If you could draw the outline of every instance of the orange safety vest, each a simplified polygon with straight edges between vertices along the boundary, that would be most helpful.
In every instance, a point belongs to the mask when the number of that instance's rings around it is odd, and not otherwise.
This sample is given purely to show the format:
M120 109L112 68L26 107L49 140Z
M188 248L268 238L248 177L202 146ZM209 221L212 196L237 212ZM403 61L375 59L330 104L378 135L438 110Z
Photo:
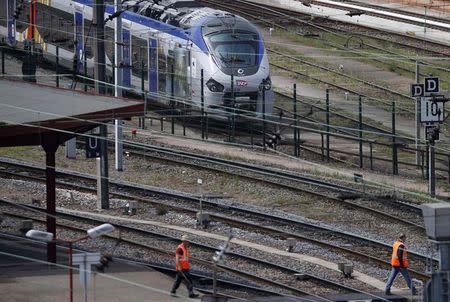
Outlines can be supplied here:
M400 260L398 257L398 250L401 245L403 245L402 263L404 268L407 268L409 264L408 258L407 257L407 253L405 244L401 241L397 240L393 245L392 257L391 258L391 265L395 267L401 267Z
M187 270L190 268L189 261L189 252L188 250L182 242L177 248L176 250L177 252L179 248L180 249L183 251L183 255L179 255L176 251L176 256L175 260L176 264L176 270Z

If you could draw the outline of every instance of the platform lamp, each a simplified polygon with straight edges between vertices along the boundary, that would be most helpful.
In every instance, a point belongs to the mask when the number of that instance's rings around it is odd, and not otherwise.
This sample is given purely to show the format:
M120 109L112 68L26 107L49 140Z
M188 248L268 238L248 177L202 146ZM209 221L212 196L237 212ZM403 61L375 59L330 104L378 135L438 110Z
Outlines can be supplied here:
M73 243L79 242L90 238L94 239L103 235L105 235L113 231L114 227L108 223L106 223L99 226L87 230L87 235L71 240L59 238L53 238L53 233L43 231L35 230L30 230L26 233L26 237L45 242L50 242L54 241L67 243L69 247L69 276L70 298L70 302L73 302L73 282L72 259L72 255L73 251L72 247Z

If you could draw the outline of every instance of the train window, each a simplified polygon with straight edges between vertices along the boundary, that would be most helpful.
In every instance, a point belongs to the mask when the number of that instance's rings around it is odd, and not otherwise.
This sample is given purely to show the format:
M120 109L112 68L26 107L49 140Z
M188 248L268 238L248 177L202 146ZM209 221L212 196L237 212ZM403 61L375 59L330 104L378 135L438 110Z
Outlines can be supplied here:
M221 65L227 67L248 67L257 65L257 57L259 44L257 34L246 32L234 32L229 31L225 32L213 33L206 36L207 43L216 61Z

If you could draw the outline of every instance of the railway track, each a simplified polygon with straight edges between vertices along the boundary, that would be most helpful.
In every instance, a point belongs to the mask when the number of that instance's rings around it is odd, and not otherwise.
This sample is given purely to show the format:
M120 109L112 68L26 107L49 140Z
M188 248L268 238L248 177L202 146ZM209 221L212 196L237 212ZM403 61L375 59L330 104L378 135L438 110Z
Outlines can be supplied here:
M374 297L379 297L364 291L344 285L339 282L334 281L293 269L292 266L285 266L271 261L263 260L242 253L234 252L227 253L227 265L219 265L220 269L231 275L235 275L243 279L249 279L253 282L265 284L274 288L281 288L286 291L296 295L306 295L315 297L322 301L332 301L326 298L311 293L311 288L315 288L318 292L331 292L330 288L336 289L340 292L346 292L359 293ZM120 241L133 246L150 250L162 254L166 254L168 259L166 261L170 264L173 256L170 248L155 248L162 243L167 247L167 241L177 242L177 237L162 234L159 232L150 231L140 228L126 225L115 222L114 225L120 229L121 235ZM213 263L207 260L216 249L209 245L197 242L192 242L196 249L192 254L204 256L202 257L191 257L192 261L198 263L202 266L206 266L206 271L211 270ZM64 224L58 225L63 228L69 228L74 231L83 232L87 226L81 228L72 226L80 221L94 225L105 222L101 220L78 215L58 212L57 214L59 218L71 221L70 225ZM37 218L36 215L28 215L8 213L3 214L20 219L32 219L43 224L46 222L45 218ZM258 272L258 266L262 266L266 267L263 275L276 276L271 278L263 277L251 272ZM293 278L294 274L302 274L302 281L298 282L293 282ZM246 270L238 269L235 267L242 267L244 261L251 266ZM261 290L261 292L281 295L275 291ZM236 285L238 281L233 282L227 281L222 281L222 283ZM43 209L32 207L26 207L35 211L43 211ZM141 242L149 241L149 237L154 244L150 245ZM298 288L309 288L310 290L302 290ZM107 237L113 239L119 239L113 236ZM238 287L248 288L242 285ZM266 269L273 270L271 273ZM19 207L23 209L23 204ZM134 238L132 240L124 238ZM208 275L203 272L203 276ZM256 289L253 285L252 289ZM324 288L316 288L320 286Z
M386 34L379 34L383 31L368 28L364 28L367 33L360 33L356 26L347 24L340 22L327 20L326 18L316 18L320 21L308 21L310 15L307 15L285 9L268 6L260 4L256 4L246 1L239 1L239 4L224 3L212 0L201 0L206 3L223 9L232 10L251 19L259 21L273 27L274 26L284 30L289 31L288 24L298 24L303 26L305 35L319 35L322 33L327 33L338 36L344 39L349 39L349 37L361 36L365 38L375 39L381 41L424 52L433 56L445 57L449 55L450 51L450 47L437 44L438 43L427 42L427 48L422 47L424 41L408 36L389 33L390 38L386 38ZM380 47L361 40L361 43L366 47L373 49L382 53L385 53L414 62L418 61L416 57L412 58L397 52L390 51L387 47ZM364 57L366 55L355 49L350 49L342 45L328 41L330 45L339 49ZM425 61L420 59L421 64L430 66L447 73L449 69ZM415 69L411 69L398 66L397 68L410 73L415 73ZM372 58L370 59L384 63L382 60ZM435 48L442 48L446 51L438 50L432 50ZM407 44L398 40L408 40ZM285 22L277 21L283 18ZM393 40L393 36L399 37ZM250 9L252 13L247 13ZM408 97L403 95L402 98ZM268 17L273 19L266 19Z
M328 67L322 66L318 64L312 63L306 60L301 59L290 55L283 54L283 53L273 49L267 48L268 51L284 58L287 58L295 62L308 65L328 72L334 74L338 76L344 77L360 83L380 90L387 93L405 98L410 98L410 96L388 88L375 83L360 79L354 76L343 73ZM356 95L358 94L357 92L348 90L350 92ZM278 68L282 68L278 65L274 64L272 65ZM312 76L308 75L310 78ZM341 88L341 86L337 88ZM366 97L368 96L363 96Z
M274 168L269 168L262 166L232 160L228 160L210 156L174 149L138 143L130 143L128 146L131 155L136 155L145 158L152 158L170 162L176 165L187 165L199 169L206 169L235 176L238 175L247 179L285 188L291 190L312 195L341 204L366 211L394 221L400 221L409 226L420 230L424 230L423 225L410 220L412 215L416 216L415 221L421 221L421 211L417 204L410 202L390 200L390 196L386 196L385 192L377 194L378 193L357 189L353 186L343 185L329 179L314 178L309 176ZM372 200L386 201L387 199L391 204L390 214L388 211L383 212L366 206L362 206L350 199L365 197ZM36 165L28 165L25 163L4 158L0 158L0 163L13 166L20 169L31 169L40 173L37 179L42 179L44 170L43 168ZM57 171L62 175L72 177L81 178L85 181L96 181L94 177L84 174L75 173L70 171ZM405 210L408 211L408 219L402 219ZM402 207L401 211L392 213L396 207ZM5 169L0 173L8 173ZM343 194L347 199L340 198ZM205 163L212 164L206 167ZM75 184L79 179L74 179ZM10 173L19 174L13 171ZM146 150L141 152L139 149Z
M311 1L311 3L321 6L347 10L353 10L360 9L365 12L365 14L376 16L387 19L396 20L430 28L437 29L443 31L450 31L450 24L448 20L431 15L426 15L410 11L403 10L390 6L391 7L386 7L363 2L349 0L344 3L339 3L339 1Z
M258 3L257 5L251 1L242 0L232 1L240 5L232 5L233 9L237 10L241 7L245 6L252 9L256 12L263 16L271 16L279 20L285 19L282 23L286 24L293 23L299 23L315 30L317 32L307 32L307 35L313 35L319 32L324 32L332 34L344 34L348 37L349 36L359 35L359 31L354 28L364 28L371 33L370 37L372 37L374 33L383 33L382 30L375 29L362 26L357 26L350 24L317 16L313 18L308 14ZM402 34L389 32L389 35L400 38L400 40L406 40L415 41L414 45L404 43L404 41L397 41L397 43L389 39L378 36L375 39L382 41L394 43L405 47L423 51L436 56L444 57L449 55L450 49L449 45L443 45L439 43L431 41L425 41L433 48L424 48L423 45L424 40L417 37L413 37ZM382 49L373 45L364 43L365 45L382 51ZM214 0L202 0L200 1L210 2L214 4L219 3ZM268 22L263 18L260 20L265 23ZM285 29L286 27L279 25L277 27ZM389 52L385 48L383 52ZM242 9L240 10L244 12L246 12Z
M242 295L251 296L281 296L279 292L265 288L262 286L257 286L254 282L242 279L238 280L228 277L223 278L219 277L217 280L219 289L221 290L218 296L233 299L243 299L247 301L243 296L238 297L235 293L240 291ZM140 259L135 259L125 256L114 255L114 262L123 262L142 267L148 267L168 275L174 275L175 271L172 266L166 263L149 262L145 262ZM205 294L212 294L213 292L208 285L212 280L209 273L199 270L191 274L194 280L200 283L196 290ZM147 250L158 253L165 254L164 250L130 240L123 240L113 236L106 236L107 240L114 241L118 240L126 242L131 247L140 247ZM65 231L72 233L79 233L83 236L86 232L83 228L60 224L58 224L59 229ZM12 241L23 241L24 237L8 233L0 232L0 237ZM4 215L16 219L21 219L25 218L30 219L30 217L11 213ZM82 245L77 249L81 252L88 252L92 248L85 249ZM38 218L32 218L33 222L42 224L43 220ZM38 244L43 244L45 243L29 240ZM100 246L92 247L97 250ZM106 269L106 274L109 272ZM59 264L60 266L65 264ZM9 256L14 257L14 255Z
M217 202L209 199L205 200L195 196L151 188L146 186L133 185L122 182L109 182L113 187L117 186L119 189L112 192L113 196L127 199L132 198L143 203L149 202L153 205L161 205L161 203L148 198L149 194L157 196L169 196L178 200L175 204L169 206L187 213L194 217L197 211L196 207L201 201L214 220L221 221L227 224L253 229L257 228L261 231L285 238L291 237L310 242L311 238L334 238L335 243L336 237L340 237L340 244L334 245L329 245L328 240L313 240L314 244L324 245L332 249L337 249L342 252L349 253L360 259L367 259L368 254L364 252L360 253L354 251L366 250L367 246L373 247L376 246L380 248L375 251L371 248L370 253L378 255L388 254L391 246L382 242L346 232L332 227L301 220L297 217L292 217L281 214L266 213L265 211L244 208L238 205L229 204L223 201ZM417 266L419 271L424 271L426 256L415 253L410 254L416 256L422 264ZM78 189L95 191L95 185L81 186L77 185ZM373 256L374 261L385 267L390 265L388 263ZM411 216L409 219L404 221L409 225L413 225ZM419 231L423 233L423 226L415 224ZM353 246L351 250L345 248L341 250L342 246ZM72 182L80 184L81 180L73 180ZM379 214L386 218L382 211L378 210ZM268 223L274 227L263 227ZM181 200L184 200L184 206L180 206ZM386 211L390 208L387 206L382 210ZM238 212L240 214L241 218L236 218ZM417 276L425 277L418 272ZM356 247L354 240L359 242ZM396 217L389 218L394 221ZM69 185L65 181L64 185ZM293 227L296 231L292 232ZM249 217L255 217L250 220Z

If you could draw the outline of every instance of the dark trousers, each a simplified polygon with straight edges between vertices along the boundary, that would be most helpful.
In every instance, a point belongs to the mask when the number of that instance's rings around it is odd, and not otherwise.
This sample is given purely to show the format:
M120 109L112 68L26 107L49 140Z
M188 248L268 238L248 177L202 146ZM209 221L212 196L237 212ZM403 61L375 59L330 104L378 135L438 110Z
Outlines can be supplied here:
M393 267L392 267L386 286L385 291L388 292L389 292L394 280L399 272L402 274L406 282L408 287L413 290L414 290L414 288L407 268Z
M191 276L189 272L189 270L178 270L177 273L176 278L171 291L172 292L174 293L179 287L182 281L185 281L186 286L189 292L189 294L192 294L193 292L193 284Z

